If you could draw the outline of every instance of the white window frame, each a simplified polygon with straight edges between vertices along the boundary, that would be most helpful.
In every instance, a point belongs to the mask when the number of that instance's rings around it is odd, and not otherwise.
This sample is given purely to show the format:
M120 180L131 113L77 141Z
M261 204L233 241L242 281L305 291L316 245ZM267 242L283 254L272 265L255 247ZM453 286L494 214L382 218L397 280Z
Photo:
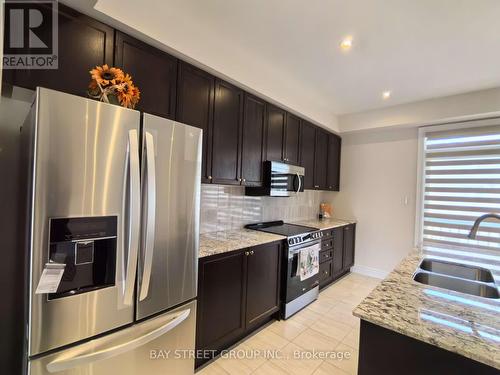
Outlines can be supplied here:
M418 130L418 142L417 165L417 172L416 205L416 212L414 242L414 247L421 249L422 247L423 221L423 216L424 203L423 194L425 186L424 171L425 156L424 147L425 133L433 132L469 128L489 126L498 125L500 117L488 117L488 118L448 123L444 123L440 125L432 125L420 127Z

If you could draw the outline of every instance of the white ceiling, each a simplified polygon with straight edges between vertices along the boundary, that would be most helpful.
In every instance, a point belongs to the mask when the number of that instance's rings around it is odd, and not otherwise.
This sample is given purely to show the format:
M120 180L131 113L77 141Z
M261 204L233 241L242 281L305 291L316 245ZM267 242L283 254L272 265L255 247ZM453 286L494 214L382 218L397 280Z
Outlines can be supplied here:
M336 115L361 111L436 97L500 86L500 0L229 0L144 0L140 1L98 0L95 8L109 16L151 37L165 45L288 107L293 109L324 125L335 128ZM351 34L355 41L352 50L347 53L342 52L338 46L342 38ZM392 90L392 97L385 101L380 97L383 90Z

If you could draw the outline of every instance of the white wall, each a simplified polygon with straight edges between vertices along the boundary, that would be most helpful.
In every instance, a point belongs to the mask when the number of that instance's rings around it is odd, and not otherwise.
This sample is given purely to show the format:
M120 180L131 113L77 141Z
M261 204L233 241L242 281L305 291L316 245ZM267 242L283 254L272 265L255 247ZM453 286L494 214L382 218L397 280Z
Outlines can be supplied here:
M413 247L415 211L417 153L417 128L368 131L344 135L342 140L341 171L341 191L333 196L334 216L340 218L353 218L357 220L355 271L382 277L392 270L397 264Z
M397 126L404 126L406 127L428 125L459 120L467 120L471 119L497 115L500 110L500 88L492 88L492 89L476 91L462 94L436 98L405 104L374 110L357 113L343 115L338 118L340 132L346 132Z

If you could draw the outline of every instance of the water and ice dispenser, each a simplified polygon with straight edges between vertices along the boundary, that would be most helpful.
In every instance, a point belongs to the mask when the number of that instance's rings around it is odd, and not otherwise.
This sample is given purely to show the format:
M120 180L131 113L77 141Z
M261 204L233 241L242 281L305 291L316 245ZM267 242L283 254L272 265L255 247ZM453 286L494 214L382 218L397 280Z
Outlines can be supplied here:
M64 272L56 293L48 293L49 300L87 292L110 286L115 285L117 237L117 216L101 216L99 217L55 218L50 219L50 229L49 264L64 264Z

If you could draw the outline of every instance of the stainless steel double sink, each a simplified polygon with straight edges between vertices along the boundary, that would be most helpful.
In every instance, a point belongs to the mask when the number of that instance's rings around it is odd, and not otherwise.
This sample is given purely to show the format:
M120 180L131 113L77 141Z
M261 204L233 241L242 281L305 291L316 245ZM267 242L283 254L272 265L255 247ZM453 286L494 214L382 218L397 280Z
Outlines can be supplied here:
M420 283L472 295L488 298L497 299L500 297L494 278L490 271L484 268L427 258L424 258L421 262L413 277L414 280Z

